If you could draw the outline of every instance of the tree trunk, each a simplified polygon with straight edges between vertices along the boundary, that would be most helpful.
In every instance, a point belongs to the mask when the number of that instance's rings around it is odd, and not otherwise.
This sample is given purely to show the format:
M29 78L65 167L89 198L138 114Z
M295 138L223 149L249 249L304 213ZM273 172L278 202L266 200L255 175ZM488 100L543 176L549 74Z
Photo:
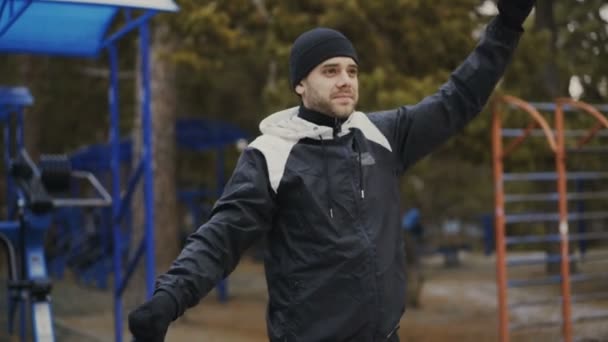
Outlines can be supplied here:
M26 149L31 157L36 161L40 153L40 143L41 129L40 124L43 119L42 113L46 107L46 99L47 81L40 78L48 68L49 59L45 57L35 57L24 55L18 56L19 62L19 79L22 81L17 86L23 86L28 88L34 99L34 103L31 107L27 107L24 112L24 141Z
M165 271L179 251L179 234L177 218L176 169L176 144L175 129L176 111L175 66L169 58L173 46L168 27L157 21L152 34L150 50L151 54L150 67L152 126L154 185L155 201L154 205L155 215L155 249L156 273ZM143 235L144 229L144 215L143 182L140 182L139 190L134 197L133 212L133 244L130 249L134 252ZM137 115L134 121L133 137L134 141L134 156L140 156L142 148L142 123L140 90L136 92L137 99ZM130 289L136 291L143 295L145 262L141 259L137 271L134 275ZM138 71L136 84L140 83L141 76ZM141 63L138 59L137 69L139 72ZM134 162L139 163L139 157L135 157Z
M546 62L541 71L541 75L546 94L552 98L563 96L560 81L559 69L557 65L558 54L557 43L558 30L555 22L554 7L554 0L539 0L536 6L534 30L536 31L549 30L551 38L547 47L546 48L551 51L550 57Z

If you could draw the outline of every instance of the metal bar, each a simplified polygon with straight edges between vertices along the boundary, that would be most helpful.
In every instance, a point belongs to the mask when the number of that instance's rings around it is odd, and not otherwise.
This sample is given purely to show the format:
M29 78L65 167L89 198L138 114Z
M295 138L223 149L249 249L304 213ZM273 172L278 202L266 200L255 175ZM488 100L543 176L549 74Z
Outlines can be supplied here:
M538 322L528 323L530 322L522 323L515 323L511 325L511 327L510 331L521 331L530 329L547 328L558 326L562 324L562 322L560 321L540 321L542 322Z
M127 269L124 276L122 281L119 285L116 290L117 295L122 296L123 293L132 275L136 268L139 261L143 255L145 248L145 240L142 240L139 244L133 259L127 262Z
M505 195L505 202L508 203L523 202L546 201L556 201L559 199L559 195L556 191L555 193L545 193L523 194L509 194ZM608 199L608 191L603 191L601 192L582 192L568 193L566 197L569 200L579 200L602 199Z
M511 214L505 215L506 223L509 224L521 223L530 222L556 222L560 220L559 213L524 213L520 214ZM569 213L568 218L569 221L589 220L604 219L608 218L608 212L590 212L580 213L574 212L576 213Z
M53 206L58 207L105 207L110 205L112 203L102 199L97 198L75 199L71 199L53 199L52 202Z
M506 256L504 202L504 196L503 173L504 171L503 162L502 139L500 135L500 129L502 122L498 102L493 102L492 138L493 172L495 193L494 200L495 227L496 261L496 272L498 299L498 318L499 342L508 342L510 338L509 335L509 320L507 292L507 273L505 264Z
M544 133L548 143L552 151L556 151L556 146L554 134L549 125L544 118L535 108L525 101L514 96L504 95L497 100L507 104L518 108L528 113L539 125ZM500 126L499 131L500 133Z
M115 44L110 44L107 48L110 66L110 85L108 94L108 98L110 110L110 126L109 137L111 148L110 164L112 179L112 217L116 217L119 212L121 203L120 150L119 102L118 73L118 53ZM122 297L118 290L123 282L122 267L122 238L120 222L116 220L112 220L112 233L114 246L113 251L114 289L113 288L115 341L122 342Z
M501 131L501 135L504 137L518 137L524 135L524 129L518 128L503 128ZM565 130L563 134L567 137L584 137L589 132L586 130L574 129L572 130ZM544 130L540 129L533 129L530 134L531 137L545 137L546 135ZM596 136L604 137L608 137L608 129L605 129L598 132ZM551 132L555 135L555 130Z
M580 148L588 143L592 138L596 136L599 131L603 128L602 124L598 122L595 126L590 129L587 135L579 140L576 145L577 148Z
M546 235L539 235L517 236L510 236L506 237L506 244L511 245L529 243L556 242L561 240L561 234L548 234ZM593 240L599 240L608 239L608 232L599 232L595 233L573 234L568 234L568 241Z
M520 136L519 136L514 140L506 147L504 148L503 153L503 158L507 157L512 152L518 147L522 144L525 139L530 136L531 133L534 128L538 127L538 122L532 120L524 130L524 134Z
M508 286L512 288L518 288L530 286L540 286L547 285L556 284L560 283L562 279L562 275L553 275L555 276L550 276L542 278L532 279L514 279L508 281Z
M587 198L583 198L576 201L575 206L576 204L576 210L577 214L582 215L585 211L585 201L581 200ZM577 223L577 230L579 234L586 233L587 229L586 228L586 222L583 220L579 220ZM579 180L575 182L575 192L583 194L584 192L584 185L585 185L583 181ZM579 243L579 251L583 254L585 254L587 247L587 241L580 240Z
M539 299L514 303L511 303L508 307L512 309L521 307L538 306L547 305L558 304L562 301L562 297L560 295L559 297ZM571 296L571 302L576 303L580 303L590 301L595 301L608 300L608 292L595 292L597 293L580 294Z
M529 102L529 104L538 110L555 112L557 106L554 102ZM588 104L598 110L604 112L608 112L608 104ZM569 104L564 104L563 109L564 112L578 112L579 109Z
M17 221L0 221L0 230L15 230L19 228L20 227L20 223Z
M563 132L565 128L562 105L558 105L555 114L556 141L557 145L555 160L558 177L557 180L557 185L559 196L558 204L559 212L559 222L560 250L561 256L560 271L562 278L567 280L561 282L562 306L562 334L565 341L572 342L571 302L570 297L571 293L570 282L570 264L568 260L569 256L569 231L567 189L565 143L565 138Z
M114 219L117 222L121 222L123 218L128 211L130 206L133 195L137 189L137 185L139 181L143 174L144 169L144 165L143 160L138 163L138 166L135 172L129 180L127 188L125 195L121 201L119 209Z
M585 316L575 317L572 322L579 323L591 321L600 320L604 320L608 318L608 313L599 313L601 314L597 314Z
M522 266L527 266L541 264L561 262L561 255L557 254L550 254L545 257L520 258L514 259L507 259L507 266L513 267ZM579 261L581 258L574 256L570 256L568 261Z
M502 179L506 182L517 181L553 181L557 180L558 174L555 172L527 172L525 173L505 173ZM567 180L591 180L604 179L608 178L608 172L571 172L567 174Z
M147 298L151 298L154 292L155 270L155 238L154 205L155 201L154 186L153 153L153 140L151 104L150 71L149 40L150 41L148 23L140 25L141 76L142 112L143 147L144 167L144 187L145 221L146 257L146 274Z
M548 277L532 279L521 279L509 280L509 287L516 288L531 286L538 286L549 285L559 283L565 278L561 275L548 276ZM589 281L600 280L604 280L608 279L608 273L598 273L594 274L581 274L569 275L568 279L571 281L565 283L577 283ZM563 296L562 301L563 303Z
M8 22L2 27L0 27L0 37L2 37L8 30L26 10L29 7L33 0L23 0L25 1L23 4L21 8L17 9L16 13L12 13L12 9L10 12L8 18ZM12 6L12 1L11 4Z
M129 21L122 27L106 39L104 41L101 45L102 48L106 48L136 28L143 26L148 23L146 22L153 17L158 11L152 10L146 10L142 15L135 19Z
M585 146L583 147L567 148L566 150L569 154L578 153L607 153L608 151L608 147L604 146Z
M101 199L106 205L110 205L112 202L112 197L94 175L93 173L84 171L72 171L71 175L76 178L87 179L90 183L95 189L101 197Z
M566 106L572 106L578 109L584 113L589 115L595 118L597 122L595 126L589 130L587 135L580 140L577 145L579 147L585 144L598 133L601 128L608 128L608 119L598 111L598 109L589 104L569 98L557 98L556 120L557 116L561 116L563 121L563 108Z
M15 139L15 143L14 147L15 147L17 151L19 151L25 147L24 136L24 119L23 108L20 108L16 110L16 116Z
M4 135L3 137L4 143L4 157L5 169L8 170L10 166L11 162L11 150L12 143L10 126L10 119L8 122L4 123L3 131ZM5 182L7 185L5 193L5 200L7 204L7 214L9 214L10 219L10 208L12 201L12 197L13 189L14 185L10 176L10 172L5 172Z

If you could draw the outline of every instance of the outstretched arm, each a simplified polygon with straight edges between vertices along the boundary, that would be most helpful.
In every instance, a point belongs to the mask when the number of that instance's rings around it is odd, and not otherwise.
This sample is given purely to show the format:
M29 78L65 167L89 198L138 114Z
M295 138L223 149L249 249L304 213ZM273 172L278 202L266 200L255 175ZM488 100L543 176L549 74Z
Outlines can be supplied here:
M134 337L145 340L155 341L160 337L164 338L169 323L183 314L186 309L195 305L222 279L226 277L236 266L243 252L271 228L275 207L275 199L269 184L265 160L261 152L248 147L243 153L230 180L227 185L222 196L216 203L212 211L210 219L188 238L186 245L168 271L157 279L156 290L152 299L131 313L129 317L129 325Z

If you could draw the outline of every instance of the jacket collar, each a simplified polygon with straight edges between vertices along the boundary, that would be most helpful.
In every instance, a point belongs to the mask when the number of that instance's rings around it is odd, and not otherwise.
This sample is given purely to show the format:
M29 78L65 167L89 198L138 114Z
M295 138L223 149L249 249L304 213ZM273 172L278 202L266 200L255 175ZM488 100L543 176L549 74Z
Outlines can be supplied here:
M317 124L315 125L330 127L334 129L334 134L337 134L341 132L341 127L344 122L346 122L347 118L338 118L307 108L303 105L300 105L298 112L298 117L312 123Z

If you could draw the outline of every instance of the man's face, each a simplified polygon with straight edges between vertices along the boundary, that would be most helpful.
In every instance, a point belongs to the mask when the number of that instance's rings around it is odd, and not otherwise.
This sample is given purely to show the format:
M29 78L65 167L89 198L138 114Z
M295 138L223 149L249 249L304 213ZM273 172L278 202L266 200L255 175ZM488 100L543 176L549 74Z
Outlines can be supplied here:
M334 57L323 62L317 66L297 85L295 90L301 97L305 107L332 116L340 118L347 118L354 110L358 100L358 66L351 57Z

